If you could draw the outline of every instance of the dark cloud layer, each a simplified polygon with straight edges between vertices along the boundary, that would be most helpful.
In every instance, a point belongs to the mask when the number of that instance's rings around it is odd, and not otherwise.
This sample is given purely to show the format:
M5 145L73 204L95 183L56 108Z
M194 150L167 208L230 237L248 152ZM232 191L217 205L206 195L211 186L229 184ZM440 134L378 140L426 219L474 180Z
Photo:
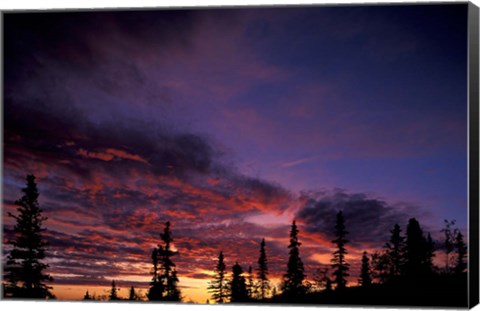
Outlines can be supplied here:
M327 239L332 240L334 237L334 228L336 221L336 216L339 211L342 211L344 215L346 228L349 233L348 238L353 245L358 246L365 243L375 246L380 246L387 241L390 235L390 231L396 223L403 227L412 215L407 213L404 209L390 205L381 199L369 197L366 193L357 193L351 194L341 190L336 190L331 193L305 193L302 199L305 203L297 213L296 217L303 223L307 232L325 235Z

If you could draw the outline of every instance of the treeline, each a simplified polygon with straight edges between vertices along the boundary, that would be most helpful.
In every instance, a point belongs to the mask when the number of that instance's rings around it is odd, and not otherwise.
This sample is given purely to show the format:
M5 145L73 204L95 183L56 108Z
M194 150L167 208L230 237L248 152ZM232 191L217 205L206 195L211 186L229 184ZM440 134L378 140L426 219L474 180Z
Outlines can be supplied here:
M341 210L336 216L336 222L332 226L335 238L331 241L334 247L330 265L307 273L300 255L301 243L299 239L299 231L295 221L291 225L286 270L280 283L275 285L270 281L265 238L259 244L259 254L256 267L249 266L246 272L237 261L231 268L231 273L226 267L224 253L220 250L214 270L214 276L207 288L211 298L206 303L295 303L318 304L385 305L440 306L467 306L467 248L460 230L454 227L455 222L445 220L445 226L442 231L444 238L440 245L435 245L430 233L425 233L417 219L411 218L406 225L406 232L404 236L399 224L393 224L389 239L382 248L370 254L365 249L360 262L359 278L354 286L348 286L351 269L347 257L349 245L347 222ZM10 298L24 298L51 299L55 298L46 282L52 282L53 278L44 271L49 267L44 263L46 243L43 238L42 222L46 220L38 204L38 192L34 175L28 175L26 187L22 189L23 195L16 203L18 215L9 214L16 222L12 240L8 241L12 248L7 258L4 273L3 296ZM176 266L172 259L179 253L171 247L173 241L170 222L166 221L159 245L151 252L152 278L147 293L143 295L131 286L128 299L119 297L118 288L113 280L109 294L98 296L85 293L84 300L135 301L152 301L179 302L183 299L179 284ZM444 249L445 265L440 268L434 264L435 249Z
M134 301L138 301L143 300L143 296L141 293L137 292L133 286L130 287L128 298L122 298L118 295L118 291L120 290L116 285L115 281L113 280L111 284L111 288L108 292L108 294L98 295L97 297L96 293L90 294L88 290L86 292L83 298L83 300L104 301L119 301L123 300Z
M347 286L351 268L346 259L348 252L348 234L343 213L339 211L336 216L336 223L332 226L336 237L331 241L334 247L329 268L321 268L314 271L308 279L300 254L299 230L294 220L290 232L289 255L285 273L280 284L274 286L269 282L267 261L264 238L260 244L260 255L258 260L257 277L253 282L250 266L247 274L242 274L242 268L237 262L232 268L232 272L228 278L223 251L219 254L214 277L209 286L212 301L216 303L237 302L250 303L283 303L371 305L414 305L465 306L467 302L467 293L466 262L467 248L460 230L453 229L454 221L445 221L443 245L438 245L445 249L446 259L444 267L438 267L434 264L435 246L430 234L424 233L418 220L411 218L406 226L406 236L402 235L402 231L399 225L395 224L390 232L391 236L382 249L375 251L371 255L364 251L360 261L359 278L354 286Z

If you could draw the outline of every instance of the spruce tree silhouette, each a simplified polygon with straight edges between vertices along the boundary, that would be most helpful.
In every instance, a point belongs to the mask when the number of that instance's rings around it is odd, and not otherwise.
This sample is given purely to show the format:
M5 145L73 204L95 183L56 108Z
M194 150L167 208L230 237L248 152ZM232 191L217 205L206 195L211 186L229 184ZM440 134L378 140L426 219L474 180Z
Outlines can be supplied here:
M243 275L243 270L237 261L232 268L232 277L229 288L230 290L230 302L234 303L239 302L248 302L248 294L245 279Z
M172 235L170 229L170 223L168 220L165 224L164 232L161 236L161 239L164 243L163 247L159 245L159 254L161 259L160 264L161 264L160 269L163 273L163 280L165 280L164 292L164 300L169 301L180 301L181 296L180 291L178 287L178 279L176 270L176 266L173 262L171 258L179 253L176 251L172 251L171 244L173 241Z
M108 298L111 301L116 301L121 299L118 296L118 292L119 288L117 288L114 280L112 280L111 287Z
M298 239L298 235L299 231L297 228L295 220L294 220L291 227L290 236L290 243L288 247L290 249L289 254L289 258L287 266L287 272L284 276L282 287L282 294L287 301L292 300L296 298L305 294L306 290L304 283L305 276L303 263L300 257L299 248L301 244Z
M18 215L8 214L8 216L17 220L13 230L13 239L7 242L13 246L7 258L4 270L5 285L4 290L4 297L42 299L55 298L51 291L52 287L46 285L45 282L52 282L53 278L44 271L50 266L44 263L46 248L48 244L43 237L43 233L46 229L41 227L43 222L48 218L42 215L42 210L39 206L38 200L39 194L34 175L28 175L26 178L26 187L22 189L23 195L20 199L16 201Z
M171 288L170 293L169 291L169 296L167 296L167 300L170 301L175 301L179 302L182 301L182 297L181 292L177 285L179 281L178 277L177 272L176 270L173 270L171 276L169 280L168 287Z
M138 300L139 297L138 296L135 291L134 286L131 286L129 293L129 295L128 300L130 301L134 301Z
M455 273L460 274L461 274L466 270L467 266L465 260L467 253L467 247L463 240L463 236L461 232L459 230L457 234L456 234L454 246L456 250L457 256L456 260Z
M360 275L359 284L363 287L368 287L370 286L372 282L371 277L371 269L367 252L365 251L364 250L362 257L361 271Z
M268 278L269 271L268 273L267 257L265 247L265 239L262 239L262 241L260 247L260 255L258 260L258 264L259 266L257 270L258 285L258 289L259 299L264 300L266 299L268 292L270 289L270 282Z
M176 267L171 258L179 253L172 250L171 245L173 241L172 235L170 229L170 223L168 220L165 224L164 232L160 236L164 244L163 246L159 244L157 248L154 249L152 253L153 271L153 277L147 298L152 301L181 301L181 293L178 287L178 281Z
M405 273L411 278L415 278L423 276L431 272L431 267L430 267L432 251L432 245L430 245L424 235L419 223L415 218L411 218L407 226L407 233L405 255L406 260L405 267Z
M465 261L466 247L462 235L454 235L459 242L454 244L455 250L460 251L456 258L460 258L460 268L458 274L452 274L438 273L438 268L434 265L435 247L432 237L429 233L424 234L417 220L413 218L408 221L405 239L401 234L398 224L393 227L392 234L389 240L381 251L376 251L370 260L367 252L363 252L359 281L359 286L352 286L339 290L338 279L333 280L336 284L336 290L332 291L332 282L327 278L322 278L320 273L314 275L314 279L317 283L315 289L305 286L307 292L303 295L289 295L288 291L277 296L275 287L273 297L267 301L274 303L365 305L389 306L393 305L404 306L426 306L465 307L467 303L468 286ZM348 267L343 256L347 253L345 247L347 242L345 224L342 213L337 213L336 239L332 241L336 244L337 248L332 266L342 272L348 272ZM298 230L294 222L292 226L291 239L291 248L298 247ZM376 265L379 272L376 277L381 278L381 282L372 282L373 271L371 267ZM289 289L285 286L286 277L282 284L284 291ZM341 277L345 278L349 274L343 273ZM298 252L291 252L295 258ZM346 269L338 269L343 265Z
M223 252L221 251L218 257L218 262L215 268L214 273L215 271L215 276L213 280L209 282L209 285L207 289L211 294L212 300L218 303L224 303L227 296L227 288L225 282L225 272L226 266L224 260Z
M147 298L151 301L159 301L163 300L164 285L163 276L162 276L158 273L159 269L159 265L158 250L157 248L154 248L151 255L153 267L152 274L153 275L149 290L147 294Z
M401 227L396 223L391 231L391 236L390 241L386 243L385 248L385 255L388 257L384 259L384 263L388 264L388 278L397 277L401 274L405 260L405 238L401 234Z
M347 283L346 277L349 276L348 272L349 268L349 264L345 260L345 255L347 254L347 250L345 248L345 244L349 242L346 238L346 236L348 233L345 228L345 222L342 211L338 211L336 219L335 232L336 239L331 242L336 245L337 249L333 254L332 264L332 268L336 270L333 273L334 277L334 281L336 284L336 289L341 290L345 288Z
M87 290L84 296L83 300L92 300L91 296L89 294L88 290Z

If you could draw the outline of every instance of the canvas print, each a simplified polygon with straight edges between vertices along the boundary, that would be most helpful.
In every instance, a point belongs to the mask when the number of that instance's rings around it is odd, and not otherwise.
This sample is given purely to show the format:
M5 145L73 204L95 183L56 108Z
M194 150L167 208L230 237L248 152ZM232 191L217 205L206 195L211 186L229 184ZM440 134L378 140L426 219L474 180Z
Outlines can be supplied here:
M468 80L468 3L438 4L296 6L3 12L2 300L66 300L98 302L228 304L468 307L468 272L477 262L468 262L472 247L469 243Z

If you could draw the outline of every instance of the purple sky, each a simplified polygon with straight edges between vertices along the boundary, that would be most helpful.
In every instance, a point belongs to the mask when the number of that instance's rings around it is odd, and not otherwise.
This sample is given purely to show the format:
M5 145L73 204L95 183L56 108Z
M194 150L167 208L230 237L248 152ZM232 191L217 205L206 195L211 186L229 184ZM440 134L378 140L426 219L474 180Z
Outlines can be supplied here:
M163 221L170 220L180 248L196 254L180 258L179 272L184 284L194 284L193 279L205 279L212 259L224 245L227 259L242 258L244 267L256 262L259 241L264 237L270 242L273 274L280 276L286 263L288 228L293 218L297 218L306 241L304 248L307 265L327 264L331 251L328 241L333 224L327 222L338 209L344 209L352 236L352 257L359 255L364 248L380 247L395 221L404 226L409 217L417 217L425 228L438 238L444 219L457 219L457 225L465 231L467 220L467 5L449 5L259 8L240 9L54 13L9 13L4 15L5 46L4 59L5 120L4 213L13 210L12 202L19 197L26 173L37 174L42 205L49 218L48 225L55 261L51 265L57 280L66 284L88 284L97 278L107 285L112 278L126 279L132 269L148 278L148 252L157 242ZM80 258L105 259L92 250L103 240L117 240L134 257L109 270L83 267ZM240 254L229 243L248 250ZM4 228L11 226L11 220L4 217ZM116 256L115 248L101 251ZM69 256L61 252L71 248ZM144 265L135 266L144 257ZM205 231L212 235L199 237Z

